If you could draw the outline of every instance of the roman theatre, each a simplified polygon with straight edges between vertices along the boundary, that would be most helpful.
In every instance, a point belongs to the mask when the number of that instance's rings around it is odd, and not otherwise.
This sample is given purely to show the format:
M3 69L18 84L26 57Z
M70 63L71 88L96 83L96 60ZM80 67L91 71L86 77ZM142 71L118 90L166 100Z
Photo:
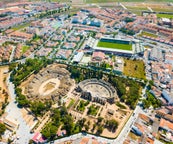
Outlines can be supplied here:
M43 69L38 73L31 78L30 78L28 82L24 88L24 92L28 99L33 100L39 99L40 100L51 100L56 101L58 100L60 96L65 96L69 91L73 83L73 81L70 77L70 74L68 70L66 70L66 66L64 65L56 64L52 64L54 65L50 65Z
M108 102L111 104L114 103L117 96L116 90L115 89L111 84L107 82L102 80L92 79L88 79L86 80L85 80L79 83L77 89L76 87L76 91L81 93L81 98L82 98L95 102L102 104L106 104L104 103Z

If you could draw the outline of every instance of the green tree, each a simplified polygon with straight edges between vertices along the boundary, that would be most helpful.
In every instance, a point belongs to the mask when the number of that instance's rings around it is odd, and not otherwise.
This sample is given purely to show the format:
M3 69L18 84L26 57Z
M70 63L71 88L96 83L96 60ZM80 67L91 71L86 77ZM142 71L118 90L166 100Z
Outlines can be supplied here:
M53 112L52 116L52 120L54 125L59 127L61 123L60 121L61 119L60 111L57 109L56 108Z
M6 129L6 126L4 124L0 123L0 137L3 135Z
M51 140L52 139L56 136L56 131L57 133L58 128L50 123L42 130L43 137L44 136L46 138Z
M97 121L99 122L97 123L101 123L104 118L102 117L98 117Z
M97 129L97 134L101 135L100 134L103 132L103 128L104 129L102 125L99 125Z
M67 132L68 135L71 135L73 133L74 127L73 118L69 115L65 115L67 116L64 116L62 120L64 124L63 128L65 128Z
M45 112L46 106L43 104L45 103L39 102L33 102L31 105L31 111L37 116L43 114L44 110Z
M90 130L89 129L89 125L85 124L87 125L84 126L86 131Z
M15 70L13 69L16 68L17 63L10 63L9 66L9 71Z
M117 128L118 126L118 122L116 120L112 119L110 120L108 120L106 124L108 129L109 129L109 130L114 132Z

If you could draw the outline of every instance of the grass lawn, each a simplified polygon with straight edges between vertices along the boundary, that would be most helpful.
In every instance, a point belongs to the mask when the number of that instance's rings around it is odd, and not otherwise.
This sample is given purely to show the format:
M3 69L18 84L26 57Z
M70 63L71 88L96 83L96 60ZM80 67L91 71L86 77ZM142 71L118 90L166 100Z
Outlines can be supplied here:
M67 105L68 110L75 102L74 98L73 100L72 98L68 106Z
M148 36L155 38L159 37L158 36L154 34L147 32L143 31L142 33L137 36L145 36L143 35Z
M87 101L81 100L78 105L77 108L78 111L82 112L86 109L85 108L89 103L89 101Z
M100 107L93 104L89 107L88 113L86 114L96 116Z
M173 15L169 14L157 14L157 17L162 18L173 18Z
M30 47L26 45L25 44L22 48L22 53L25 53L29 48L30 50Z
M12 28L14 30L19 30L29 26L31 24L29 23L24 23L26 24L18 25Z
M126 106L125 105L120 103L121 102L116 102L116 105L122 109L126 109Z
M145 74L145 65L143 61L139 60L124 59L124 69L123 73L128 76L137 78L142 79L146 79Z
M129 44L121 44L109 42L103 42L99 41L97 45L97 47L111 48L114 49L129 50L130 52L132 49L132 44L128 45Z
M35 42L41 39L39 36L37 36L33 39L31 40L34 42Z

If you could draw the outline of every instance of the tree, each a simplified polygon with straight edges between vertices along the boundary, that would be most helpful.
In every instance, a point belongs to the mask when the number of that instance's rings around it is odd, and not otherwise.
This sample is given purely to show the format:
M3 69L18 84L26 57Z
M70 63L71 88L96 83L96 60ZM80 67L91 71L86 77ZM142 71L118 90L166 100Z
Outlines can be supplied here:
M132 18L126 17L124 20L126 23L133 22L135 20Z
M60 112L61 116L63 116L68 114L67 109L65 106L62 106Z
M63 128L65 128L67 132L68 135L71 135L73 133L74 127L73 118L69 115L65 115L62 120L64 124Z
M89 129L89 125L86 125L84 126L86 131L90 130Z
M79 119L78 124L82 127L83 127L85 122L86 122L86 118L84 118L80 120Z
M3 135L6 129L6 126L4 124L0 123L0 137Z
M116 130L118 126L118 122L116 120L112 119L110 120L108 120L106 126L107 124L108 129L113 132Z
M36 116L41 115L46 108L47 107L43 104L45 103L39 102L33 102L31 105L31 110Z
M16 67L17 63L10 63L9 66L9 71L15 70L13 69Z
M98 119L98 123L101 123L104 118L102 117L98 117L97 121Z
M58 127L60 126L61 122L60 123L61 118L60 111L57 109L56 108L53 112L52 119L54 125Z
M102 125L99 125L97 129L97 134L101 135L100 134L103 132L103 128L104 129Z
M97 125L96 126L96 122L95 124L94 122L92 130L94 131Z
M53 126L50 122L42 131L43 136L46 138L51 140L52 139L56 136L56 133L58 128L54 125Z
M24 95L20 94L18 94L16 99L18 103L19 108L20 107L23 107L26 106L24 107L29 106L29 102Z

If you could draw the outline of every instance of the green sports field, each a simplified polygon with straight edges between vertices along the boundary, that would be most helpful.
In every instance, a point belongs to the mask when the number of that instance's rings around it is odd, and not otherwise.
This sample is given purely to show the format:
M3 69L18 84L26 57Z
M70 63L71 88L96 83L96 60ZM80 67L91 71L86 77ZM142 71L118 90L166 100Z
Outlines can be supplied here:
M110 42L105 42L99 41L97 45L97 47L111 48L114 49L126 50L131 51L132 49L132 44L122 44Z
M169 14L157 14L157 17L162 18L173 18L173 15Z

